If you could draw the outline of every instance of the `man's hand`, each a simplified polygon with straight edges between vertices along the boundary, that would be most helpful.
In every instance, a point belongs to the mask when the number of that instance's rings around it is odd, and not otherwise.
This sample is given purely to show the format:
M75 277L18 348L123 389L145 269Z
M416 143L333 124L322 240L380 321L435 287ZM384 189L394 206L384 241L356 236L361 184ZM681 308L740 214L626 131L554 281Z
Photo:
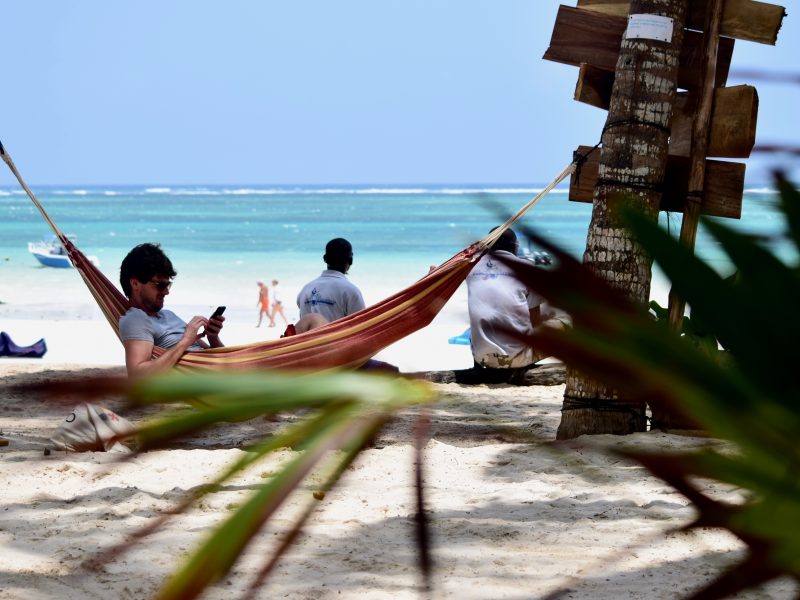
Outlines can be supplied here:
M187 324L181 341L184 351L190 346L196 344L203 334L201 333L202 329L208 327L208 318L201 316L194 316Z
M222 328L225 317L220 315L206 321L205 332L209 343L211 347L221 347L224 345L219 338L219 334Z

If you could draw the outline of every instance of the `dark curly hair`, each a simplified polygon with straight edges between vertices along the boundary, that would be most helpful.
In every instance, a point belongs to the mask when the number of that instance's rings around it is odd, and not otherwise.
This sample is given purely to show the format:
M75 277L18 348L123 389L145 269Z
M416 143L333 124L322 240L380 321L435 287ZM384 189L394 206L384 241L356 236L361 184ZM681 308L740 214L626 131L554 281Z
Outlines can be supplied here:
M120 269L120 281L123 291L129 299L131 295L130 279L134 278L143 283L148 282L156 275L172 278L177 275L170 260L161 249L160 244L144 243L133 248L122 261Z

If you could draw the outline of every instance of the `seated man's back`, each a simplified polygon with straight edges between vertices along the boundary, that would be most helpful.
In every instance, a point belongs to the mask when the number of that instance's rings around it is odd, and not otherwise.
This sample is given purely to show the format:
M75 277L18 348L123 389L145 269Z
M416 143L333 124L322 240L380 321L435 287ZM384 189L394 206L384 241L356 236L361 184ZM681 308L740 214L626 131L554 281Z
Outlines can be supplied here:
M326 244L326 251L323 258L328 268L322 272L320 276L310 282L303 287L297 297L297 303L301 317L311 314L320 314L330 322L354 313L364 308L365 304L360 290L346 276L353 259L352 248L348 241L338 237Z
M467 277L468 300L471 334L471 348L475 362L485 367L496 368L515 368L527 366L535 362L535 353L530 344L520 340L519 336L532 335L534 326L540 324L539 309L542 299L532 292L519 278L509 264L515 261L523 261L515 256L516 236L508 229L513 243L506 250L502 238L490 252L483 256Z

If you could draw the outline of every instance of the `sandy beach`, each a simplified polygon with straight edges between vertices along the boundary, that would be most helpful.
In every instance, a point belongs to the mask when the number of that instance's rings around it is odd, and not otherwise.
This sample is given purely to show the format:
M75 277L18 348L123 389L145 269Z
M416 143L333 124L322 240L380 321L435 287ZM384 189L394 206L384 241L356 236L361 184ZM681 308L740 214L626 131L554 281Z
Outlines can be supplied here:
M562 590L564 598L678 598L698 588L741 555L741 543L724 532L709 530L687 534L676 531L691 520L694 513L682 496L638 466L606 451L613 448L631 447L679 451L721 443L705 438L650 432L625 437L601 436L554 443L564 385L478 386L438 383L425 466L435 565L433 598L541 598ZM184 553L192 549L231 506L239 504L268 467L204 500L157 535L96 574L81 566L101 549L124 538L244 452L247 445L298 417L292 415L221 426L165 450L149 452L121 464L114 453L43 453L49 439L71 410L13 390L14 384L105 374L124 375L124 354L110 327L73 278L61 304L0 304L1 327L21 346L45 337L49 349L43 359L0 359L0 434L10 443L0 448L3 489L0 511L0 600L38 600L62 598L151 598ZM259 598L420 598L413 542L412 432L417 413L408 411L391 424L323 500L303 535L281 564ZM378 354L405 372L442 371L469 367L472 361L468 346L448 344L446 339L462 332L466 322L466 294L461 288L432 324ZM227 599L241 593L260 565L258 560L279 537L289 521L282 517L272 522L233 573L205 596ZM224 338L229 346L278 336L282 328L255 327L256 314L244 292L242 303L229 308ZM207 312L207 307L185 301L203 294L198 282L188 293L171 295L167 305L181 315ZM742 597L784 599L799 593L793 583L780 582ZM118 397L98 402L136 424L147 416L140 411L128 412ZM711 493L736 499L737 491L712 485ZM386 290L366 288L365 296L375 300ZM275 464L291 458L291 450L276 453Z
M676 531L694 516L683 497L638 466L606 452L610 448L631 447L676 451L721 444L714 440L652 432L623 437L601 436L554 443L564 385L519 387L434 384L440 397L432 412L431 438L425 449L425 469L435 565L434 598L538 598L561 590L564 598L678 598L699 587L740 556L741 544L725 532L709 530L687 534ZM10 390L8 385L66 377L124 373L119 366L4 360L0 360L0 429L10 445L0 448L3 490L0 514L0 599L35 600L62 598L151 598L181 555L203 539L207 530L263 476L263 470L205 499L188 514L172 521L164 531L97 573L85 570L81 563L176 503L181 496L240 455L247 444L275 430L294 416L222 426L166 450L149 452L121 464L114 453L42 453L47 441L69 410ZM412 429L417 413L410 411L398 417L323 500L297 545L290 551L258 598L420 598L413 545ZM287 522L280 518L268 526L246 557L226 579L208 593L207 598L236 598L259 567L259 559L279 536ZM792 598L799 592L791 582L780 582L742 596L749 598ZM139 412L124 414L120 398L102 403L135 423L146 416ZM737 498L736 490L710 486L718 497ZM276 464L289 458L293 451L283 450L273 457Z

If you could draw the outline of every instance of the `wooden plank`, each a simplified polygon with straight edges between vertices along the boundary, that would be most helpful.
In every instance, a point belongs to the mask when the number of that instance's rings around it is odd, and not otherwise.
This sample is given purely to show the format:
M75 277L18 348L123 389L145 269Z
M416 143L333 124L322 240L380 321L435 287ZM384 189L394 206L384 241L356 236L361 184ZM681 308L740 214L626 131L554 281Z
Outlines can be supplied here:
M726 161L706 160L704 196L701 206L701 213L711 216L740 219L741 215L742 198L744 187L745 164ZM667 165L660 211L683 212L688 186L690 164L688 158L669 155ZM592 203L594 188L597 181L600 158L600 150L591 154L578 173L574 173L570 178L569 201ZM591 146L580 146L577 151L583 154L591 150Z
M708 146L706 156L711 157L738 158L749 158L755 142L758 107L758 97L755 87L746 85L715 89L711 116ZM670 154L680 156L689 156L692 139L692 121L696 106L696 102L689 93L678 93L673 111L670 145Z
M673 110L671 126L670 144L669 155L688 157L691 151L692 129L693 118L697 107L697 102L696 95L685 92L681 92L677 94Z
M629 10L630 0L577 0L577 8L597 12L604 14L620 17L627 17Z
M615 69L623 34L627 26L627 18L608 15L593 11L578 9L561 5L558 11L549 46L544 55L544 59L576 66L586 63L598 68L611 71ZM703 57L702 33L694 31L686 31L679 61L678 87L684 89L696 89L700 84L700 69ZM720 39L716 77L716 87L723 87L727 79L733 48L734 40L728 38Z
M579 74L575 92L574 99L580 102L604 109L608 110L614 80L615 76L614 72L595 67L586 63L581 63L579 70Z
M549 46L542 58L575 66L585 63L611 71L615 70L623 33L627 25L626 18L604 15L590 11L580 10L561 5L558 11Z
M709 0L703 28L705 42L703 68L701 68L703 87L694 93L697 98L697 106L693 117L689 165L688 188L684 207L680 233L680 243L690 250L694 251L698 226L705 189L705 178L713 107L715 95L714 76L720 37L720 28L725 0ZM670 325L678 334L682 329L685 307L685 301L673 286L669 293L668 308Z
M723 36L766 44L775 45L785 14L785 8L778 5L750 0L727 0L724 7L720 32ZM578 0L577 7L583 9L620 17L628 16L629 0ZM689 12L686 27L702 31L707 2L707 0L692 0L689 5Z
M749 0L726 0L721 28L721 35L737 39L772 45L776 44L779 31L786 13L783 6ZM699 11L692 10L693 15L698 14L702 15L705 8L705 2L696 2L702 5Z

